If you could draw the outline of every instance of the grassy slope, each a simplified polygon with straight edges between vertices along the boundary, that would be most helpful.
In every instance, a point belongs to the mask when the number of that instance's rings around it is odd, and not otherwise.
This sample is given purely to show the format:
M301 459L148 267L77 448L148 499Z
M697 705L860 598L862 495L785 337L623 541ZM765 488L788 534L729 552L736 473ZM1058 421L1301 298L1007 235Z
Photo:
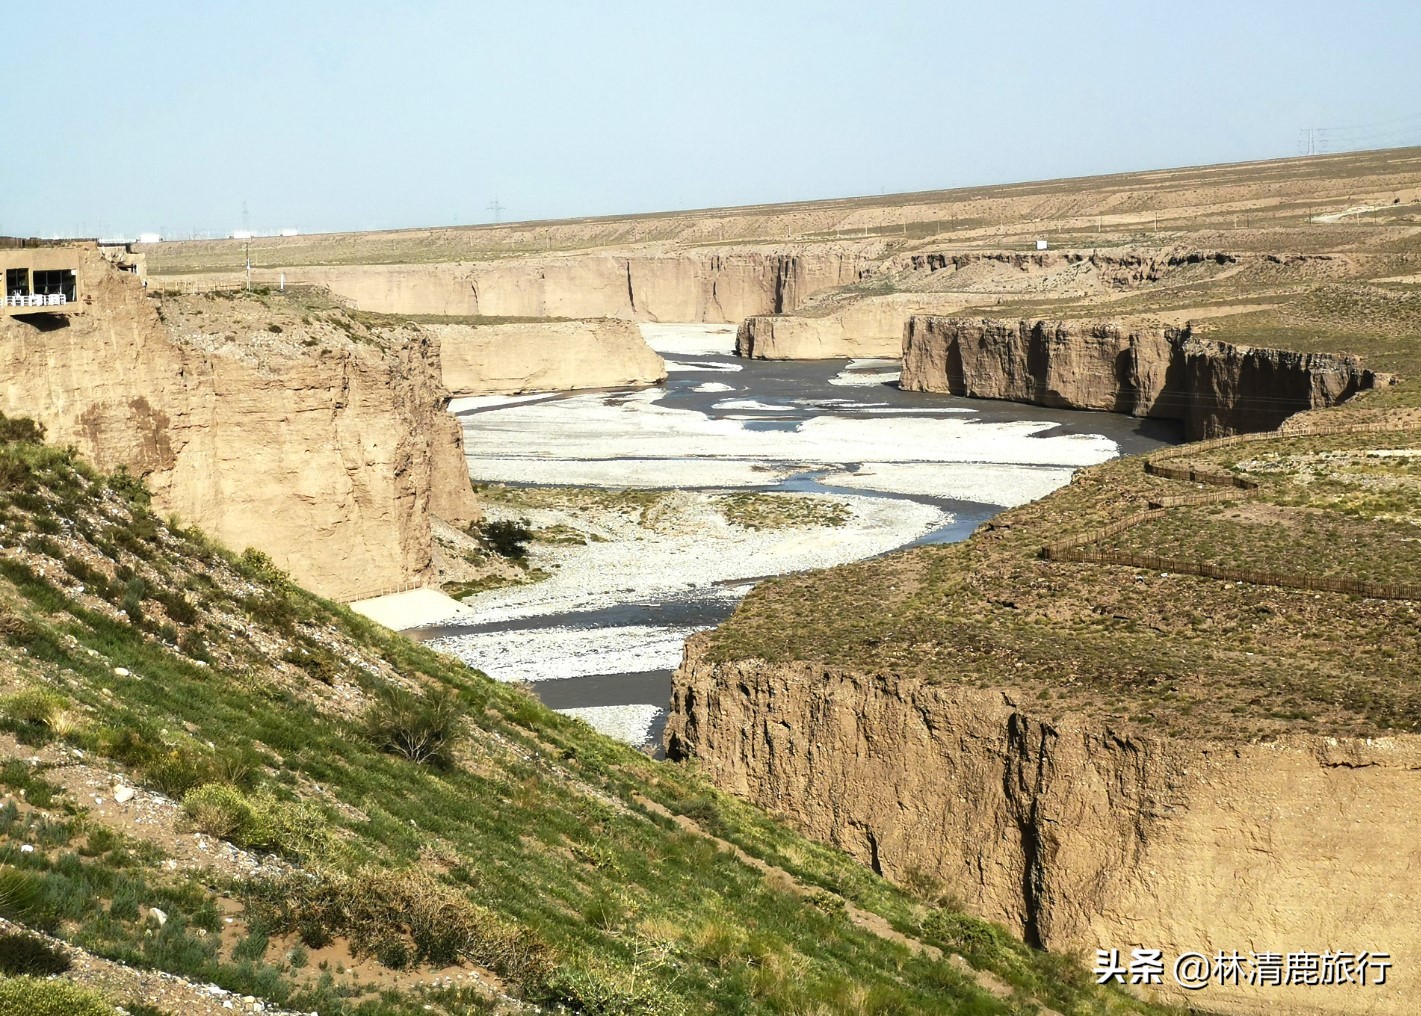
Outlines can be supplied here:
M1089 987L1071 963L1031 952L988 927L904 894L835 851L806 841L764 815L715 791L688 769L654 762L533 700L290 585L257 554L235 558L194 532L171 528L150 515L143 490L124 477L99 477L67 453L25 440L10 424L0 455L0 672L6 692L2 724L27 744L74 747L120 773L177 796L211 784L260 806L279 830L273 837L288 860L330 879L355 871L376 898L388 872L423 900L445 898L437 925L452 926L472 913L475 932L458 946L464 963L494 968L515 997L581 1012L1008 1013L1031 996L1067 1013L1145 1011L1133 1001ZM501 1005L476 993L410 989L372 996L272 955L258 911L244 915L250 932L235 951L219 944L219 897L273 899L272 889L163 866L161 848L113 835L78 799L55 793L43 770L18 759L0 768L0 780L25 801L0 808L0 913L56 933L100 954L203 979L297 1008L327 1013L483 1012ZM399 685L430 701L445 690L466 713L448 766L419 765L378 749L364 718L383 690ZM845 900L922 940L962 951L1018 986L1015 1002L996 999L947 962L888 941L849 920ZM691 816L700 827L789 873L770 878L666 813ZM301 880L283 885L279 905L301 912L308 891ZM170 918L156 935L140 910L161 905ZM360 928L368 940L401 939L410 929Z
M760 584L714 637L712 652L718 659L804 659L867 670L884 670L976 686L1011 688L1024 707L1046 715L1068 709L1181 737L1264 737L1295 730L1354 735L1421 730L1421 637L1416 604L1234 583L1121 567L1040 560L1041 546L1142 510L1148 498L1199 492L1199 487L1146 476L1135 458L1080 471L1074 483L1037 503L1005 513L964 544L924 549ZM1421 516L1415 458L1368 456L1365 450L1421 448L1421 429L1408 433L1274 440L1214 451L1200 464L1256 477L1264 486L1247 504L1184 508L1118 536L1110 546L1166 556L1398 582L1421 582Z

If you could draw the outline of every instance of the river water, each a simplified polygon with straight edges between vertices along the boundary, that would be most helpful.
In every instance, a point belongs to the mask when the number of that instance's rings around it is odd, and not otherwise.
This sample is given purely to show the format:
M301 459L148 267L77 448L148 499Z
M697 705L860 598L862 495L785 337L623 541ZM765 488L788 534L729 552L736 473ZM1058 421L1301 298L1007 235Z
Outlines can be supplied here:
M546 582L482 593L465 601L474 611L458 620L408 632L503 680L528 680L545 703L633 743L659 743L671 680L686 635L722 622L758 578L841 563L915 545L961 540L1002 509L1040 497L1068 481L1074 468L1175 443L1181 434L1167 422L907 392L896 387L896 360L754 361L732 357L733 328L692 326L644 326L648 340L668 360L669 380L655 389L457 400L474 481L682 491L671 521L652 532L626 527L589 546L535 551L554 573ZM832 496L849 508L849 522L836 527L754 532L729 527L707 507L716 493L759 490Z

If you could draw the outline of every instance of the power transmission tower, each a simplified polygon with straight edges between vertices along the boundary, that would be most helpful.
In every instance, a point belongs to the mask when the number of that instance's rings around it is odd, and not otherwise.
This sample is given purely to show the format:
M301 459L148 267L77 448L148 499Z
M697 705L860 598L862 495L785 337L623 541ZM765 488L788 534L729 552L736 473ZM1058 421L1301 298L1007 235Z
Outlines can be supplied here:
M495 198L488 206L488 210L493 211L495 224L501 222L501 214L505 209L496 196Z

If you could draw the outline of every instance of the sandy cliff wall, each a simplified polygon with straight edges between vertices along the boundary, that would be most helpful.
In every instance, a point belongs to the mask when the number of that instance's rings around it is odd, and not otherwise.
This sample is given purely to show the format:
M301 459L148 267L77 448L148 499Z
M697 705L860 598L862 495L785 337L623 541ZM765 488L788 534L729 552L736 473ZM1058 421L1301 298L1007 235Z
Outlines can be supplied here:
M1093 409L1183 420L1189 439L1274 428L1293 413L1334 404L1384 380L1353 357L1238 346L1196 337L1188 329L1039 321L1016 321L915 316L908 321L903 338L903 388L1068 408Z
M613 256L602 254L553 256L486 262L298 267L256 270L256 280L274 285L283 274L288 282L322 285L364 310L386 313L508 317L621 318L638 321L732 323L753 315L792 311L814 293L858 281L861 258L847 254L742 253L738 254ZM192 276L167 276L154 283L177 288L189 281L198 286L239 279L235 274Z
M321 321L248 299L169 298L160 305L144 295L135 278L93 264L86 264L91 305L65 327L43 330L22 322L0 322L0 410L33 417L45 425L50 441L75 444L85 456L107 470L123 465L146 478L158 509L197 524L234 548L259 547L307 587L334 598L349 599L424 580L431 572L431 512L459 523L476 517L457 421L443 410L449 395L439 379L438 342L417 327L364 334L333 312Z
M898 293L859 299L838 310L818 316L756 315L742 322L737 333L736 352L739 356L763 359L811 359L853 357L900 357L902 350L904 325L912 315L928 313L946 314L961 310L965 304L960 296Z
M444 383L455 395L515 393L645 385L662 381L667 375L664 361L647 345L635 323L615 318L571 321L525 322L483 325L430 325L425 327L439 337Z
M1046 720L1021 714L1001 692L948 687L798 664L710 663L697 635L676 678L666 742L674 757L695 757L718 785L778 813L896 881L918 871L939 879L973 909L1051 950L1162 948L1168 956L1184 952L1386 950L1397 960L1385 987L1208 988L1190 998L1193 1004L1239 1013L1413 1013L1421 975L1406 959L1421 950L1421 887L1403 874L1421 867L1421 737L1342 742L1322 737L1240 746L1185 743L1120 734L1077 718Z

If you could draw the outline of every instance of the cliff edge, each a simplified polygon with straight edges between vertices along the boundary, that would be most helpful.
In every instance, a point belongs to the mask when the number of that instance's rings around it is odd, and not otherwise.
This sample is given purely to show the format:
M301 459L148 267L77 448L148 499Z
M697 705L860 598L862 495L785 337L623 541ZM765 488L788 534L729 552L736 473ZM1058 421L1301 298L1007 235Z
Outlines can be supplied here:
M902 388L1073 409L1087 409L1182 420L1189 440L1242 432L1272 430L1294 413L1334 405L1387 379L1363 366L1357 357L1241 346L1197 337L1186 327L1028 320L1015 321L914 315L904 328Z
M667 378L665 362L646 343L635 323L617 318L567 321L538 321L489 324L432 324L424 326L439 338L444 383L454 395L505 394L651 385Z
M231 546L260 548L300 583L330 598L348 600L422 583L432 575L432 515L463 524L479 516L464 463L458 422L444 411L449 396L440 379L437 340L416 326L368 328L339 307L298 297L237 294L152 299L133 275L112 270L93 249L83 251L88 312L43 328L20 320L0 321L1 411L36 418L53 442L72 444L103 470L125 467L145 479L160 510L196 524Z

